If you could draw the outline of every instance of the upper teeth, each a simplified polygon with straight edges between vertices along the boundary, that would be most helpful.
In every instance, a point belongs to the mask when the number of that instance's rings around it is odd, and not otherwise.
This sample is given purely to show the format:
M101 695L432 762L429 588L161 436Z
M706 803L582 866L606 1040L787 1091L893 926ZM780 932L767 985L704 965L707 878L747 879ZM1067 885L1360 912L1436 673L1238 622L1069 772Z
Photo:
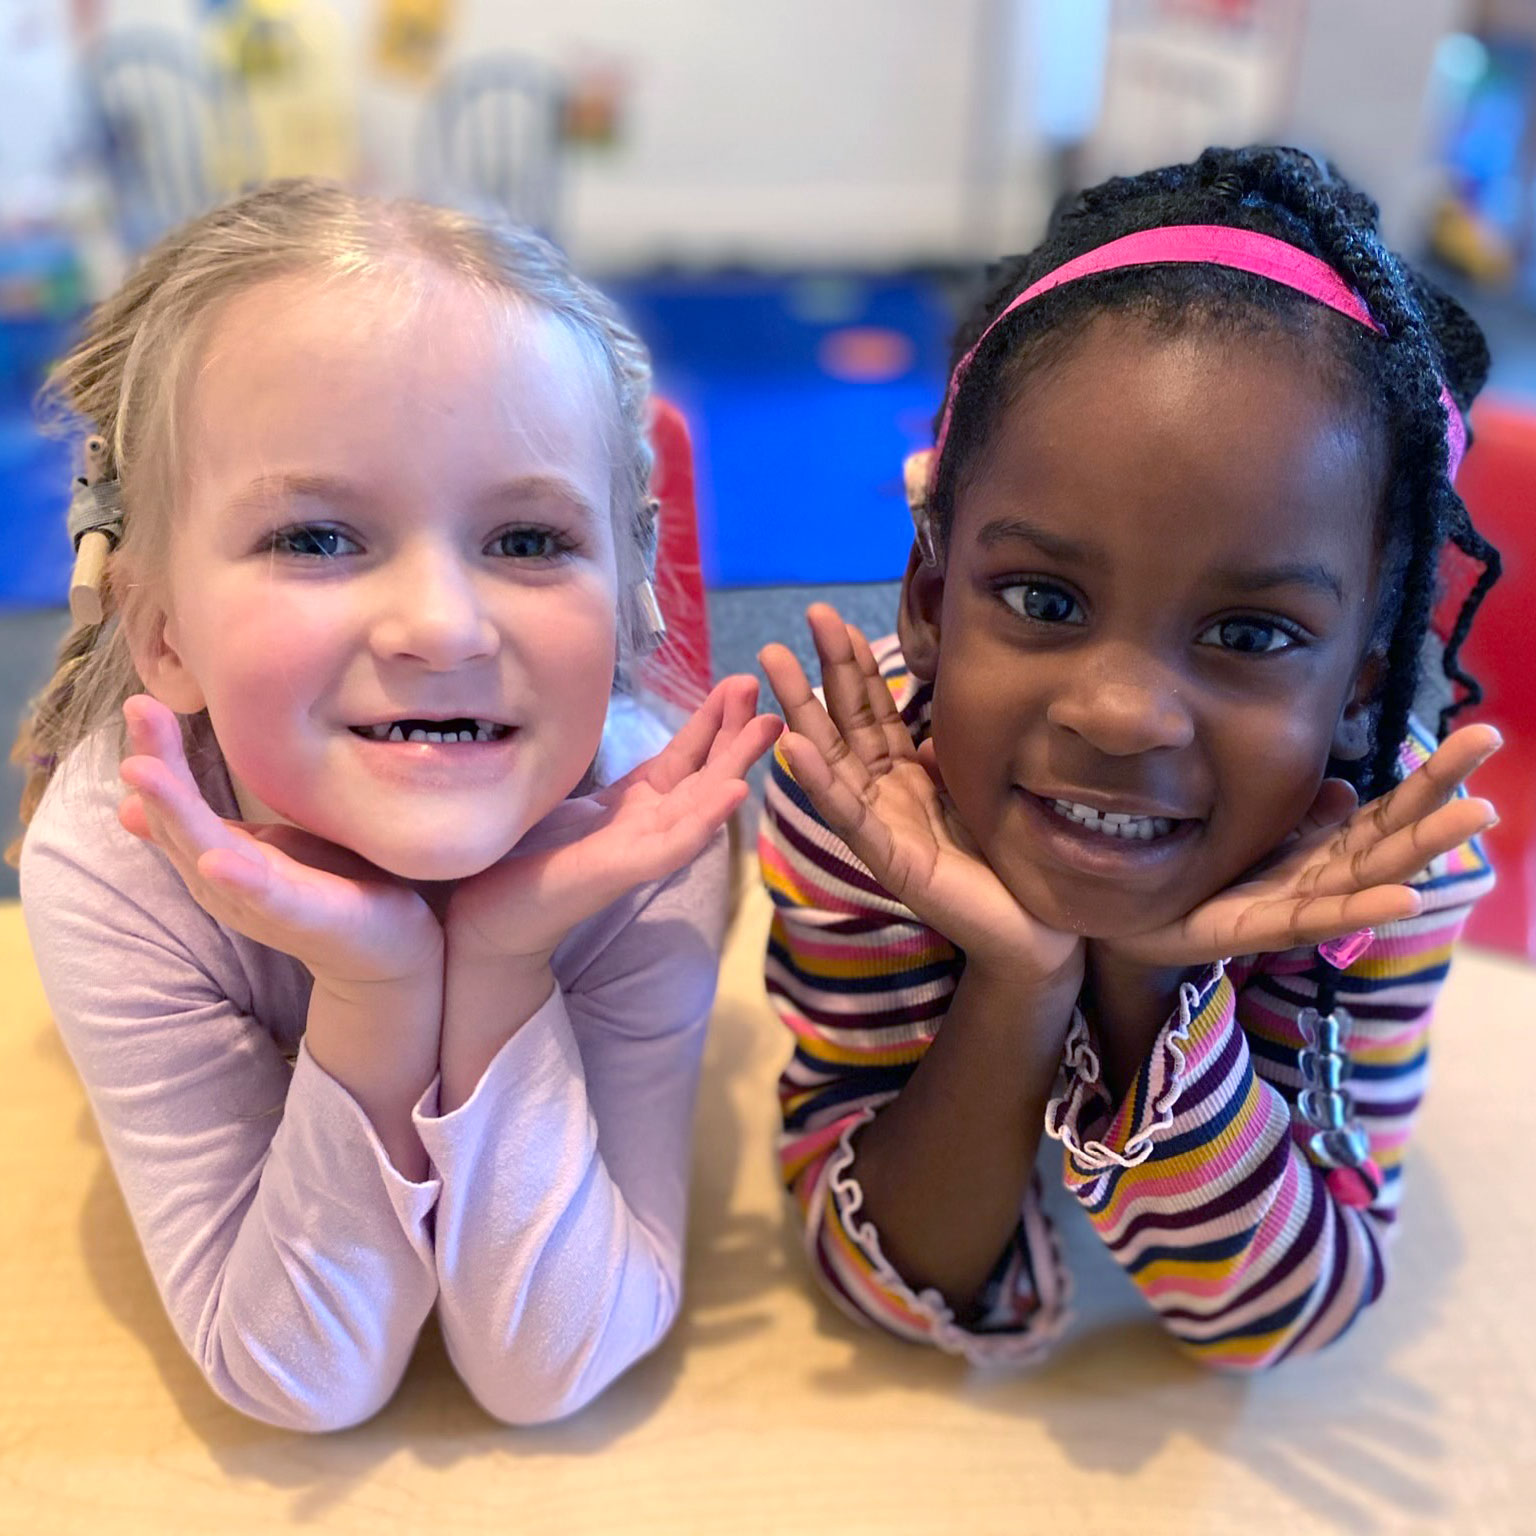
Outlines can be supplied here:
M1173 830L1173 820L1161 817L1139 817L1121 813L1102 812L1088 805L1056 799L1050 802L1054 810L1082 826L1109 836L1146 840L1167 835Z
M374 741L452 743L493 741L507 734L509 727L487 720L475 718L472 722L472 729L442 730L429 730L419 726L412 729L407 733L399 723L384 723L354 728L361 734Z

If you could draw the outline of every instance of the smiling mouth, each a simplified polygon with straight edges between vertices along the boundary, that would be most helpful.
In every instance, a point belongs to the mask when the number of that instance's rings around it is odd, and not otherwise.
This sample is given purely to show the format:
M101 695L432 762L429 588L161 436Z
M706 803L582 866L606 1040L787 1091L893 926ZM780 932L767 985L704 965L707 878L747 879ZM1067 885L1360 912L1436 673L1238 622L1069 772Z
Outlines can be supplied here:
M376 742L457 744L497 742L512 734L513 726L471 716L444 719L406 718L374 725L349 727L353 734L363 739Z
M1080 803L1035 796L1037 802L1048 809L1051 813L1081 830L1111 839L1133 842L1156 842L1173 837L1183 828L1193 824L1187 819L1156 816L1137 816L1123 813L1105 812Z

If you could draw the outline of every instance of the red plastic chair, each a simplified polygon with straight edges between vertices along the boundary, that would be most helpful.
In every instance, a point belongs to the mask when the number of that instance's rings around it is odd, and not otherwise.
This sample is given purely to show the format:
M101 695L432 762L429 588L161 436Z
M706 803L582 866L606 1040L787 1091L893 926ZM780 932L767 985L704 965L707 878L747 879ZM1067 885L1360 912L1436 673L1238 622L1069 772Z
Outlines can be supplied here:
M1477 527L1502 553L1503 576L1482 606L1462 658L1466 668L1483 686L1486 697L1473 716L1496 724L1505 737L1505 746L1472 780L1473 791L1494 801L1501 820L1485 840L1499 880L1498 888L1476 908L1466 932L1469 940L1536 960L1536 646L1532 640L1536 606L1536 409L1509 399L1481 401L1472 414L1475 442L1456 483Z
M700 556L692 443L686 422L678 408L663 399L653 399L649 436L655 456L651 491L660 503L656 588L659 604L667 626L667 638L647 663L643 676L647 687L669 701L691 711L702 701L713 683L706 600Z

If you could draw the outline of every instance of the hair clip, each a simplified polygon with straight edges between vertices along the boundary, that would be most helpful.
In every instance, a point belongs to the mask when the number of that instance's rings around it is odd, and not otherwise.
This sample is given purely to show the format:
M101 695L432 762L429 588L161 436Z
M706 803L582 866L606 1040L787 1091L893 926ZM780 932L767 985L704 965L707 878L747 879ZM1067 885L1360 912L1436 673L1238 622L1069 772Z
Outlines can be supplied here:
M71 576L69 596L70 614L77 625L102 623L103 613L100 589L107 557L121 541L123 525L120 482L107 476L108 447L105 438L94 434L85 443L86 474L76 481L67 514L67 528L76 556Z
M655 651L666 639L667 627L653 583L647 578L643 578L634 584L635 605L638 612L636 627L636 647L643 655Z
M935 449L926 449L911 453L904 459L903 472L905 492L914 527L915 541L924 564L936 568L939 562L928 505L930 484L935 458Z

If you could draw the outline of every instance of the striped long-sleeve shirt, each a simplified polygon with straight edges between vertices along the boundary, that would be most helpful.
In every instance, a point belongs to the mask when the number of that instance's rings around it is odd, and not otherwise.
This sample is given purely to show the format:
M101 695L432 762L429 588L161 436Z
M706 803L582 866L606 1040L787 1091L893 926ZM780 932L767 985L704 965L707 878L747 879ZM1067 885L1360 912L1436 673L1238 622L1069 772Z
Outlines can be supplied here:
M1383 1290L1387 1245L1399 1204L1403 1156L1425 1083L1429 1015L1467 912L1493 879L1475 842L1439 860L1416 881L1424 902L1418 917L1381 928L1368 951L1338 977L1337 1005L1350 1016L1348 1092L1384 1182L1366 1209L1338 1203L1304 1147L1309 1129L1294 1110L1301 1087L1299 1012L1317 999L1317 952L1305 948L1214 963L1187 984L1123 1100L1115 1104L1102 1083L1093 1037L1080 1014L1073 1021L1044 1130L1060 1144L1062 1182L1170 1331L1208 1364L1239 1369L1265 1366L1336 1339ZM973 1317L962 1327L938 1291L912 1289L883 1256L879 1234L861 1212L856 1133L898 1095L943 1023L964 957L889 895L818 816L780 758L774 762L759 845L763 876L776 906L765 965L769 996L796 1043L781 1080L780 1172L799 1206L807 1250L819 1279L846 1311L898 1334L979 1361L1034 1359L1066 1326L1069 1281L1040 1195L1045 1145L1011 1242L996 1264ZM927 737L931 688L909 677L894 637L874 649L915 743ZM1404 746L1405 767L1422 763L1432 744L1417 734Z

